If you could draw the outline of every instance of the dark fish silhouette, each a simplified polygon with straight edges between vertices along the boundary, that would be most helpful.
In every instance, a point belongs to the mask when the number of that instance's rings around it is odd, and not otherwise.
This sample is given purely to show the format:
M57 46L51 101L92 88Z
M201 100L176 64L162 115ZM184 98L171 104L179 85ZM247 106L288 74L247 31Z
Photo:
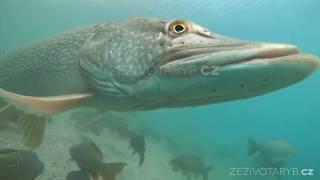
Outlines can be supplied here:
M254 138L250 137L248 139L249 147L248 152L248 156L253 156L255 165L258 167L272 168L277 169L277 173L273 173L273 175L278 177L280 180L282 176L280 172L281 168L283 168L287 167L287 164L290 159L295 156L296 152L293 146L284 141L277 139L270 139L259 142L257 142Z
M192 156L180 156L171 160L170 163L171 164L174 171L179 171L189 179L191 179L191 177L192 175L196 177L198 177L200 174L203 178L203 180L208 180L208 175L209 171L214 167L212 166L206 166L204 163L202 158L198 156Z
M66 180L91 180L90 176L89 175L86 171L78 170L80 171L73 171L68 173Z
M133 156L137 153L139 156L140 157L139 164L141 166L143 165L145 158L145 139L143 135L136 135L131 138L130 139L130 144L129 149L133 148L133 152L132 156Z
M267 160L273 163L283 162L287 162L290 159L296 155L296 151L293 146L284 141L276 139L273 139L265 140L261 142L257 142L251 137L250 136L248 140L249 144L249 148L248 153L249 156L257 154L264 157L262 158Z
M0 152L0 180L33 180L37 177L42 173L44 169L44 165L39 159L36 153L35 153L31 151L24 150L6 149L1 149Z
M84 143L77 144L71 147L70 152L71 157L76 163L81 170L86 171L95 179L93 180L98 180L100 175L101 176L106 180L114 180L116 179L116 175L120 173L124 168L127 164L122 162L110 163L104 163L103 160L103 155L101 151L95 143L91 142L82 142Z

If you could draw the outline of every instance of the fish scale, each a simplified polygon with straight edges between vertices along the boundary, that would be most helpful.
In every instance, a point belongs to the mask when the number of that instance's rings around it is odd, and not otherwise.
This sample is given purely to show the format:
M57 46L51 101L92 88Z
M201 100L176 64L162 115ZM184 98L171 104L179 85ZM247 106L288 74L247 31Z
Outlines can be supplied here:
M93 32L93 26L90 26L82 28L67 33L58 35L55 37L36 42L9 55L0 61L0 87L4 89L23 94L30 95L45 96L63 93L72 93L75 88L73 85L80 87L84 84L77 70L78 51L84 43ZM66 87L69 84L74 87ZM54 81L54 83L47 84L51 81Z
M115 72L120 75L116 77L119 81L127 83L131 82L135 82L143 76L148 69L155 66L155 63L151 57L159 56L160 55L158 50L161 48L160 45L158 47L153 45L154 46L146 46L144 43L148 41L142 41L147 35L142 33L131 36L131 32L126 32L124 36L125 39L129 39L126 41L122 41L121 43L111 44L110 47L110 51L115 52L125 52L123 53L116 53L115 55L111 55L110 59L108 59L110 63L114 68ZM129 51L129 49L133 49L133 51Z

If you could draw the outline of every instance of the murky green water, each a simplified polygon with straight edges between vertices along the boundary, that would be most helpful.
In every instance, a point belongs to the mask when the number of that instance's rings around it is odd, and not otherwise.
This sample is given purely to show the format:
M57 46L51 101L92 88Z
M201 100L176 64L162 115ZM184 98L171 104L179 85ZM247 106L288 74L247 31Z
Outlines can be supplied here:
M265 139L280 139L292 145L296 151L296 155L288 160L287 169L298 168L299 172L303 169L314 169L313 175L297 176L291 174L282 178L287 180L296 179L319 179L320 175L319 114L320 101L319 90L320 73L316 72L304 81L284 89L266 95L244 100L204 106L121 113L114 112L104 115L102 119L112 119L116 121L98 121L77 117L68 112L54 117L51 123L47 125L43 144L35 150L46 166L45 171L36 179L43 180L64 180L68 172L78 169L74 162L70 162L69 147L84 140L94 141L101 149L107 162L127 162L127 167L118 175L117 180L148 180L167 179L178 180L187 178L180 173L173 171L169 163L170 159L180 155L189 154L195 154L201 156L206 164L215 166L209 173L209 179L231 180L236 179L250 179L261 180L278 178L273 176L253 175L232 175L232 168L240 168L255 167L253 159L247 156L248 145L247 140L248 136L254 137L259 142ZM3 54L29 43L60 32L84 25L107 21L116 21L138 16L153 17L164 19L183 19L195 22L217 33L241 39L257 41L289 43L299 46L303 52L320 55L319 36L320 0L283 0L279 1L273 0L204 0L200 1L182 0L173 1L165 0L91 0L87 1L65 0L51 0L43 1L33 0L19 1L1 0L0 5L0 49ZM127 134L132 131L145 135L146 141L146 152L144 165L140 168L137 156L131 157L131 152L128 148L129 140ZM0 148L25 148L16 129L10 123L10 128L6 126L0 132Z

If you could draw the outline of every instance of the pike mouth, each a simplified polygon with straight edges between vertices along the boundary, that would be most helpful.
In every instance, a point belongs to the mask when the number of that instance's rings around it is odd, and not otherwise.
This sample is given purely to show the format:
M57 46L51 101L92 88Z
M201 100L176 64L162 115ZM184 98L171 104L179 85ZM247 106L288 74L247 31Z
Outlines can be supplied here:
M166 52L161 58L161 64L159 65L163 65L174 61L182 60L186 59L185 60L199 57L214 53L225 51L230 51L236 48L239 49L245 49L245 45L243 44L238 44L236 45L229 46L215 45L194 46L190 47L180 47L172 49Z
M223 66L232 64L247 63L256 60L289 60L291 56L295 58L292 59L298 59L298 57L304 60L306 55L300 54L299 50L296 46L283 44L257 44L246 44L239 44L224 46L202 46L187 48L174 49L168 52L162 57L161 62L161 66L172 63L194 63L201 62L208 63L211 65Z

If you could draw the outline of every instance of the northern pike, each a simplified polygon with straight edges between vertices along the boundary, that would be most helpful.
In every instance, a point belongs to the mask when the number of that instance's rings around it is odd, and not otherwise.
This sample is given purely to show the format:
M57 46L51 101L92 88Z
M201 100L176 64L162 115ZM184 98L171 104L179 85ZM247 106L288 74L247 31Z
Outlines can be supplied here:
M181 20L164 20L152 18L132 18L127 20L94 24L82 27L41 40L16 50L0 60L0 106L0 111L15 109L25 121L24 134L26 144L30 146L37 146L42 142L45 125L45 120L55 114L79 107L92 107L101 111L108 110L125 111L148 110L162 108L196 106L249 98L275 91L301 81L313 73L320 65L320 59L314 55L300 54L297 46L286 44L252 42L225 37L209 30L193 22Z

